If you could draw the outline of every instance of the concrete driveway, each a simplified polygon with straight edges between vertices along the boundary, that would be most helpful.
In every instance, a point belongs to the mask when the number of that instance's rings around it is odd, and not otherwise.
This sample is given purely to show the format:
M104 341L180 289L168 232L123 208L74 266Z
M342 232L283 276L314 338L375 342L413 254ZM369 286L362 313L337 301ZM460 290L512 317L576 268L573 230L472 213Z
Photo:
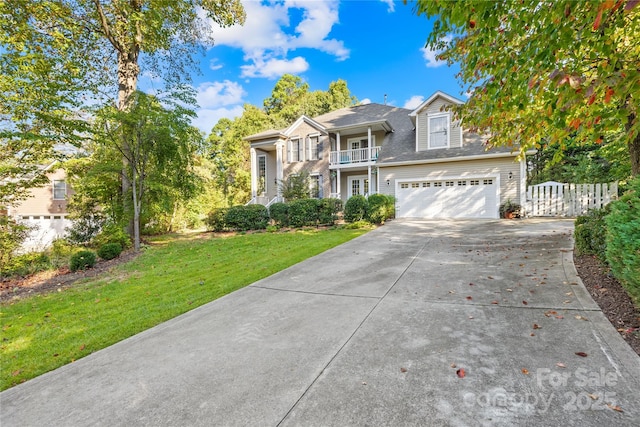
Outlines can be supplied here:
M523 425L637 426L640 422L640 360L606 320L577 278L572 259L571 220L529 220L515 221L397 221L97 353L0 394L1 426L32 426L143 425L158 426L263 425L267 426L430 425L438 426Z

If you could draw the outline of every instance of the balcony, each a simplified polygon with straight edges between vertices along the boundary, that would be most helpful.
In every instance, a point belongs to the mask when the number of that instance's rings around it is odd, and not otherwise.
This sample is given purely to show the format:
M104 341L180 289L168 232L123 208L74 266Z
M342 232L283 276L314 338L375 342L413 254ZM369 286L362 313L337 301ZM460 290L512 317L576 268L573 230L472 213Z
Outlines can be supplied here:
M330 151L330 165L351 165L375 163L378 157L380 147L376 146L375 147L363 148L350 150Z

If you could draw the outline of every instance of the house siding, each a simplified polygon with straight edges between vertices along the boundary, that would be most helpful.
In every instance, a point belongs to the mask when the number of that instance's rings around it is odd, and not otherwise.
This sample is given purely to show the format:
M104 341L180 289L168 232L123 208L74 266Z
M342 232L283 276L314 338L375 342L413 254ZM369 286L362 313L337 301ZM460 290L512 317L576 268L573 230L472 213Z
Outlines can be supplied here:
M73 194L68 182L66 188L66 198L63 200L53 200L53 180L62 180L67 181L66 174L63 169L59 169L47 174L49 181L45 186L31 189L28 197L18 205L10 209L10 215L14 216L19 215L23 216L36 215L65 215L67 212L67 205L69 197Z
M396 181L407 179L441 179L449 177L472 177L489 175L494 176L499 176L500 188L500 203L504 203L508 199L514 202L521 204L520 196L521 192L520 163L516 161L514 156L509 158L484 159L469 161L462 161L415 165L380 167L379 180L385 184L380 186L381 193L395 196ZM390 185L385 185L388 178ZM508 179L511 171L512 178Z

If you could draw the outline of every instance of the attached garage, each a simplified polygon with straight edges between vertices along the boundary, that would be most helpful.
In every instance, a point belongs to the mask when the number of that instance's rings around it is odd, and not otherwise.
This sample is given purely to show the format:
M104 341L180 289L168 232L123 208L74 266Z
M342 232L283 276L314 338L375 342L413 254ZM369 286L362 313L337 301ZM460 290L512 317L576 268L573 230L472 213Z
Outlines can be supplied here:
M494 177L481 177L477 178L461 177L437 179L422 179L400 180L396 182L397 217L444 218L499 218L499 187L498 176Z

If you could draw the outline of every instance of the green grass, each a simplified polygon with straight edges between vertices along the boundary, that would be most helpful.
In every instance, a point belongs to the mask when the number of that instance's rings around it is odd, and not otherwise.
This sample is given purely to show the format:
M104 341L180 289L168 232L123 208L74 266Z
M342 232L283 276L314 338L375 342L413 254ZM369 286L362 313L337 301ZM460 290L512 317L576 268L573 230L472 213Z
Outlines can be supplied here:
M107 274L65 290L35 296L2 305L0 315L2 328L0 348L0 389L3 390L83 357L265 277L362 234L368 230L333 229L320 231L298 231L287 233L263 233L214 238L209 235L165 236L158 238L137 258L112 270Z

